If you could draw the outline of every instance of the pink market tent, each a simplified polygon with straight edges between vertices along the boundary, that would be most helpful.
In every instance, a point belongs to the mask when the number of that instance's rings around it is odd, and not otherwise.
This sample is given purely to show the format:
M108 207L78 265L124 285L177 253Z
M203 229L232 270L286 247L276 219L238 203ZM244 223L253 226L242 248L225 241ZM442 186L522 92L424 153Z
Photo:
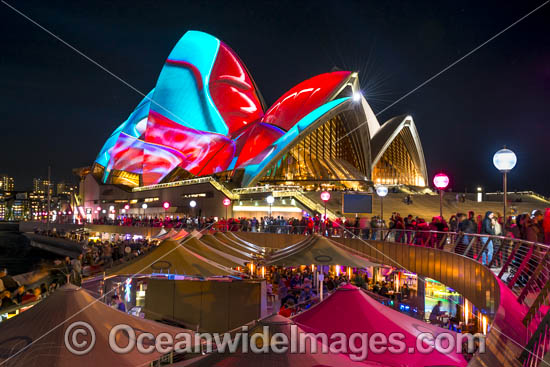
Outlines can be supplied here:
M166 233L168 233L165 228L161 228L161 229L156 235L151 238L155 239L159 239L163 237Z
M174 327L129 315L98 301L83 289L72 285L67 285L57 290L51 295L28 310L19 315L0 323L0 365L5 366L45 367L50 366L70 367L79 366L134 366L147 365L163 356L155 350L150 354L143 354L135 348L125 354L117 354L110 348L109 341L110 330L116 325L123 324L129 325L136 333L136 337L142 333L149 332L156 336L163 332L169 333L175 340L177 334L186 332L194 336L192 331ZM75 336L78 343L91 342L91 333L78 335L69 328L74 322L84 322L90 325L95 333L95 344L89 352L83 355L76 355L67 348L65 342L65 333L70 341ZM117 345L123 347L128 345L128 336L123 332L117 332Z
M373 362L355 362L349 359L349 357L342 354L326 353L322 353L322 346L319 341L315 341L317 349L312 348L312 344L306 343L305 353L300 353L298 349L294 354L290 351L291 329L292 325L295 325L293 321L280 315L273 315L266 318L250 323L248 331L249 338L256 333L262 333L264 325L268 327L268 338L277 333L284 333L287 337L289 347L287 351L282 353L275 353L270 349L268 353L255 353L248 350L247 354L242 352L242 344L239 344L236 353L220 352L215 351L206 355L169 366L176 367L190 366L195 367L210 367L215 366L234 367L306 367L388 367L388 366ZM305 332L297 326L295 335Z
M368 333L369 336L375 333L383 333L389 340L389 333L399 333L403 335L407 350L399 355L387 351L378 355L369 350L367 361L374 361L400 367L456 366L466 366L467 362L461 354L456 353L456 347L450 354L443 354L437 351L426 354L420 352L408 353L408 348L416 346L416 339L419 334L426 332L430 333L435 337L444 332L455 333L423 322L410 317L381 304L370 297L358 288L350 285L346 285L337 289L333 294L317 305L293 318L296 323L307 331L316 333L323 332L332 335L336 333L343 333L349 337L352 333ZM448 345L444 341L442 346Z
M174 240L180 240L187 236L189 234L186 230L182 229L181 230L177 232L178 233L171 237Z
M169 239L175 236L178 233L172 228L171 227L170 231L166 232L166 231L161 235L157 235L156 239L163 240Z

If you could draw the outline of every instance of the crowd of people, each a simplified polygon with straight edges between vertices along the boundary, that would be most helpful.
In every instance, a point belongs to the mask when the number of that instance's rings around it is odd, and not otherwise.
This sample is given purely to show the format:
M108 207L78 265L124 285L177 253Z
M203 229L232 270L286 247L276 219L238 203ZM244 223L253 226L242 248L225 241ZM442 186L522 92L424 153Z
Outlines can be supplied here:
M38 286L34 287L30 286L26 286L21 284L9 274L7 269L0 269L0 313L4 310L12 308L16 306L29 304L39 300L45 297L57 287L57 284L53 283L48 286L46 283L42 283Z
M104 270L110 268L115 264L127 261L149 252L152 248L156 247L157 241L152 241L142 238L140 239L121 239L110 241L90 241L83 247L82 266L90 268L86 273L92 273L99 269Z
M326 219L320 215L285 218L281 216L222 218L193 216L157 217L151 217L125 216L114 219L106 217L94 220L94 224L103 224L125 226L139 226L190 229L203 229L207 228L223 231L239 231L308 234L318 233L328 236L339 236L348 237L359 236L365 239L378 239L380 230L388 229L403 230L404 234L392 239L403 243L411 237L406 231L426 231L471 233L506 236L524 239L529 241L550 244L550 207L543 212L539 210L505 218L500 213L490 212L477 215L473 212L456 214L447 219L439 216L432 217L431 220L412 215L402 216L395 212L386 220L377 216L365 217ZM418 238L426 242L429 238Z
M92 224L105 225L130 226L137 227L153 227L176 228L202 228L215 222L215 217L187 216L166 216L162 217L156 216L145 217L133 215L125 215L113 219L105 216L98 219L93 219Z
M303 310L308 308L319 300L319 293L317 288L314 283L314 275L309 267L295 268L276 268L272 267L268 273L268 277L269 291L276 295L279 306L279 314L289 317ZM394 291L395 287L393 277L385 277L381 280L375 281L371 278L369 278L367 273L357 271L352 274L350 279L347 273L343 272L337 275L333 272L323 273L323 293L327 295L342 285L348 284L352 284L368 291L375 295L388 300L393 299L396 294ZM411 292L406 283L400 288L399 297L399 301L411 299Z

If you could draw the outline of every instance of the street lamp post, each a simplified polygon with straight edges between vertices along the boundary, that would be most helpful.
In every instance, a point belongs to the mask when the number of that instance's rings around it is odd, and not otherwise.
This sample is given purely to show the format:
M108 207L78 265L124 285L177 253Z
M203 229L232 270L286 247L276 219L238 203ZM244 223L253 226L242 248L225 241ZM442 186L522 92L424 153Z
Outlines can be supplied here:
M231 200L228 198L224 198L222 202L225 207L226 219L226 223L228 223L228 207L231 203Z
M145 210L147 209L148 205L145 203L143 203L141 207L142 207L143 211L143 217L145 217Z
M328 191L323 191L320 196L322 201L324 202L324 219L326 222L327 218L327 203L330 199L331 195L330 194Z
M191 209L191 213L194 217L195 214L194 212L194 208L195 208L197 204L195 200L191 200L189 204L189 205Z
M166 200L163 204L164 211L165 217L166 219L167 215L167 211L170 207L170 203L167 201Z
M449 182L449 178L446 174L442 173L439 173L434 176L433 182L436 188L439 190L440 194L440 217L443 218L443 211L442 207L443 195L444 189L448 187Z
M381 218L379 219L383 220L384 216L383 215L383 201L384 197L388 194L388 188L385 186L378 186L376 189L377 196L378 195L381 199Z
M514 152L508 149L504 145L504 148L496 152L493 157L493 162L495 166L499 171L503 173L503 202L504 218L506 218L507 204L507 173L512 170L515 166L517 162L517 158Z
M272 215L272 204L273 204L275 199L274 198L272 195L269 195L266 199L266 200L269 205L269 217L273 216Z

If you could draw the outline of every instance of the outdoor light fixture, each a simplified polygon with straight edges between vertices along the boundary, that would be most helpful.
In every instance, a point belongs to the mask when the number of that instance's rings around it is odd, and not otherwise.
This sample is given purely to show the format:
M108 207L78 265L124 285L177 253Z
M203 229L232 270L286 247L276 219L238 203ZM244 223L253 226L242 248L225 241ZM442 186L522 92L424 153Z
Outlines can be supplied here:
M191 208L195 208L197 204L196 201L192 200L191 200L189 204L189 205Z
M163 203L163 208L166 210L170 208L170 203L166 201L166 202Z
M129 210L130 209L130 205L128 204L127 203L124 207L125 210Z
M275 200L273 196L271 195L269 195L266 199L266 200L269 205L269 215L271 218L272 213L271 209L272 205L273 204Z
M380 186L377 187L376 190L377 195L381 198L381 218L383 221L383 201L384 197L388 194L388 187L380 185Z
M326 221L327 217L327 209L326 205L328 200L330 200L331 195L330 194L328 191L323 191L320 195L321 199L324 203L324 218Z
M496 168L500 171L504 173L511 171L515 166L517 162L517 158L514 152L504 147L504 148L496 152L493 157L493 162Z
M389 190L388 189L386 186L378 186L376 189L376 191L377 195L381 197L385 197L388 193Z
M358 102L361 100L362 95L360 91L356 92L354 92L352 97L353 101Z
M446 174L442 173L439 173L434 176L433 182L436 188L440 190L446 189L449 183L449 178Z
M477 202L482 202L482 187L477 187Z
M143 210L147 209L148 205L145 203L143 203L141 207L143 208L141 209L145 209Z
M503 198L504 216L506 219L507 209L507 173L512 170L515 166L517 162L517 158L514 152L504 147L504 148L496 152L493 157L493 163L498 170L503 173Z
M226 219L228 219L228 207L231 203L231 200L228 198L224 198L222 202L225 207L226 217L225 215Z
M440 217L443 218L442 206L443 196L444 189L448 187L449 183L449 178L446 174L442 173L439 173L434 176L433 182L436 188L439 190L440 194Z

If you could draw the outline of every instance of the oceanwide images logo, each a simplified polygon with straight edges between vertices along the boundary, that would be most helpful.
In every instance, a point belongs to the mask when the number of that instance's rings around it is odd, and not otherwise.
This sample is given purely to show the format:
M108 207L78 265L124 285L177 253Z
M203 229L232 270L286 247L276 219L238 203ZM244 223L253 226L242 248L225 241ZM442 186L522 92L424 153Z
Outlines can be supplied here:
M244 325L238 333L202 333L184 332L174 335L164 332L156 334L133 329L130 325L118 324L110 329L108 343L112 351L118 354L124 354L136 351L145 354L156 352L162 354L173 352L178 353L237 353L273 353L277 354L294 353L306 353L317 354L338 353L349 354L351 360L360 361L367 359L369 353L380 354L386 353L397 354L422 354L439 353L443 354L485 352L485 336L481 334L465 334L445 332L435 335L427 332L417 335L415 342L409 345L405 335L401 333L355 333L348 335L341 333L307 333L300 331L296 325L290 325L290 333L273 332L268 325L251 330ZM66 348L75 355L85 355L94 348L96 341L95 329L89 324L78 320L67 327L64 337Z

